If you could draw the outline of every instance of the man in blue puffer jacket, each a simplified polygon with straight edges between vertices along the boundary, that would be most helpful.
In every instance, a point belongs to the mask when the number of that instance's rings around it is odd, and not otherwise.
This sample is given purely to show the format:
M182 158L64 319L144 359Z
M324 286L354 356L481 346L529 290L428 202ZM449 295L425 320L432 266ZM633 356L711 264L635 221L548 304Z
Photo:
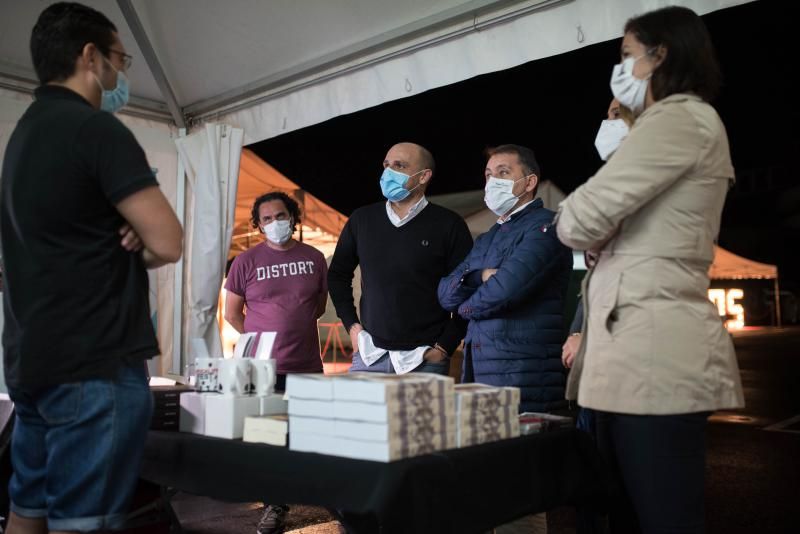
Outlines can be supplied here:
M518 145L503 145L490 150L486 170L486 205L500 217L489 231L479 237L467 257L451 274L440 281L437 295L442 306L469 321L465 342L462 381L504 386L515 386L521 389L520 410L545 412L565 407L564 392L566 376L561 361L561 346L564 340L563 304L572 267L572 251L560 243L552 226L554 213L544 208L542 200L536 198L540 170L532 150Z

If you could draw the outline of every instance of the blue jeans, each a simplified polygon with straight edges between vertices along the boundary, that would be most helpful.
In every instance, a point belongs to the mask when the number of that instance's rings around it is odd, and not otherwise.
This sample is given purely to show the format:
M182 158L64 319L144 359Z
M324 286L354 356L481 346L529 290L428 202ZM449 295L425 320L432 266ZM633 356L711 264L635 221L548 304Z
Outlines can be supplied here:
M364 363L358 352L354 352L352 360L352 365L348 372L354 372L358 371L394 374L395 370L392 364L388 353L384 354L381 358L369 366ZM448 375L449 372L450 358L440 362L431 362L425 361L410 372L424 372Z
M16 416L11 445L13 474L9 486L12 511L25 518L47 518L49 530L84 531L118 529L123 525L129 503L136 486L146 437L152 415L153 402L143 362L131 366L121 365L116 380L98 379L47 387L33 394L12 390L8 393L15 404Z

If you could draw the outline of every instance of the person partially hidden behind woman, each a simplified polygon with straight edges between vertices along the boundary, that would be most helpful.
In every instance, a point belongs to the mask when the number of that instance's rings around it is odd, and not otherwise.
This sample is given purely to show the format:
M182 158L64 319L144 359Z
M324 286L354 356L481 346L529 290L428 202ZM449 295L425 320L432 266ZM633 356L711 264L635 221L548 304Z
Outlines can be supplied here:
M720 85L720 74L709 35L700 17L685 7L665 7L627 21L621 50L622 62L614 68L610 86L616 98L638 116L627 137L607 163L562 203L557 223L558 237L571 248L601 252L588 286L585 312L588 318L585 345L574 360L566 396L597 412L596 440L623 490L611 505L610 524L612 532L704 533L705 422L711 411L744 406L740 377L732 344L707 296L708 275L725 195L734 175L725 128L710 103Z

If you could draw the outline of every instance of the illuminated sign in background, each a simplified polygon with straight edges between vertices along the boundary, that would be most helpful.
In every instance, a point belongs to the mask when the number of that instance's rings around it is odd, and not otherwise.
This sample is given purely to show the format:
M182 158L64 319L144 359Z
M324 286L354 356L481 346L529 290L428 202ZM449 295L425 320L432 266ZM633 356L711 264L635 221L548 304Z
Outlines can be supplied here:
M726 289L715 289L708 289L708 296L711 302L715 304L721 317L732 316L733 318L725 321L724 325L729 330L742 329L745 324L745 316L743 306L738 301L743 298L744 294L743 290L738 288Z

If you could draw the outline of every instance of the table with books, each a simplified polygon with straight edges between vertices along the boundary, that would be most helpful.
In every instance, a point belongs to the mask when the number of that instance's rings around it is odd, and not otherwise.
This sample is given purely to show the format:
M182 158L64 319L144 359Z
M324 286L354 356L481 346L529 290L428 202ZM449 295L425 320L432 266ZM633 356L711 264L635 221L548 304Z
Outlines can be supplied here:
M355 532L482 532L522 516L562 506L598 501L603 496L602 468L589 436L570 427L521 436L521 430L543 425L541 420L518 417L519 391L514 388L495 388L473 384L455 386L449 378L419 373L402 376L355 373L343 376L291 375L287 379L288 417L271 414L243 417L242 431L245 440L223 439L195 433L150 431L142 471L143 478L167 488L229 501L308 504L326 507L343 513L349 528ZM288 447L268 444L280 442L288 429ZM195 405L197 400L186 396L187 405Z

